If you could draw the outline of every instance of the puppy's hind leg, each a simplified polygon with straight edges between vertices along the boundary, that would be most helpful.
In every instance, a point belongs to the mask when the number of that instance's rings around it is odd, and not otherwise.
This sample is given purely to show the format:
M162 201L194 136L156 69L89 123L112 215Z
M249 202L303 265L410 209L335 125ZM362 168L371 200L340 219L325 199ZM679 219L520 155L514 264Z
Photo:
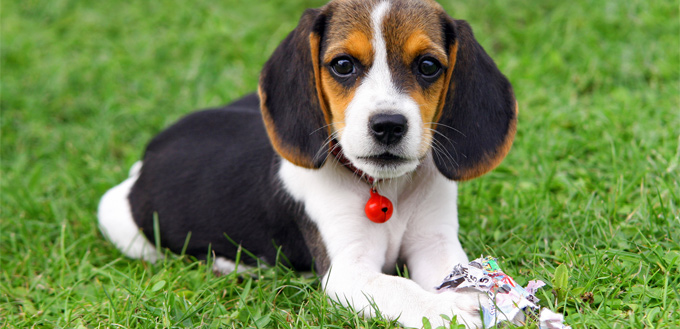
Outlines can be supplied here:
M107 191L103 196L99 204L98 213L99 228L103 235L110 241L124 254L129 257L154 262L160 257L155 247L148 241L135 222L132 213L128 197L131 190L140 173L143 162L139 161L132 166L129 177L123 182Z

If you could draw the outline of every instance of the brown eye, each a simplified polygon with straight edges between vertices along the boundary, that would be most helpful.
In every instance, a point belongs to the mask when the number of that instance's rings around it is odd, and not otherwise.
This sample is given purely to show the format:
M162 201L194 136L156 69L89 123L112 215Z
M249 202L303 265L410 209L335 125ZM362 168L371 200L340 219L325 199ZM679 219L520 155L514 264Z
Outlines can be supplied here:
M334 60L331 64L332 70L339 76L344 77L350 75L355 72L354 63L349 58L345 57L341 57Z
M425 78L434 78L440 73L441 69L441 64L436 60L428 57L424 57L426 58L421 59L418 65L418 70L421 75Z

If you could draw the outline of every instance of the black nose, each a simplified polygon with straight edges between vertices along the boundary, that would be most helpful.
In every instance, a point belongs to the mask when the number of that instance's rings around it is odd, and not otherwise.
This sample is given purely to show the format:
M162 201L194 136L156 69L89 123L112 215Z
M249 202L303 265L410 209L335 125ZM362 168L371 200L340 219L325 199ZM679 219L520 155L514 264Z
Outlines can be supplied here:
M400 114L378 114L371 117L369 121L369 126L374 138L379 142L388 145L396 143L406 134L407 128L407 121L406 117Z

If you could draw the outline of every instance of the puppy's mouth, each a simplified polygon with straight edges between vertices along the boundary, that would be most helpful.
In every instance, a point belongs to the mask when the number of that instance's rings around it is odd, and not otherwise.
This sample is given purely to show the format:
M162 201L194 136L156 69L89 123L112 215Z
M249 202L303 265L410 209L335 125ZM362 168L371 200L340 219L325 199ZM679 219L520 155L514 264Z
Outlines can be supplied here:
M358 157L360 159L369 163L376 166L382 166L382 167L399 165L405 163L409 161L409 159L393 154L389 152L385 152L377 155Z
M400 156L389 152L385 152L380 154L367 156L362 156L358 157L355 165L369 175L375 178L384 179L395 178L403 175L416 169L421 160Z
M403 175L416 169L421 160L403 156L385 150L381 153L366 155L353 156L344 152L343 147L334 139L331 143L331 152L338 160L342 164L348 168L361 175L367 175L375 179L384 179L395 178Z

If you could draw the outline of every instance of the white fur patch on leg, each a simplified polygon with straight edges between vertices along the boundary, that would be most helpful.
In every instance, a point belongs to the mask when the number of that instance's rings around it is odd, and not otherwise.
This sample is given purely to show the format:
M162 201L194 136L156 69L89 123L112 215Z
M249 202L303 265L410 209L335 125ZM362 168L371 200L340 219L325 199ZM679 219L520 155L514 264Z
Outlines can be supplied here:
M133 218L128 198L131 189L137 179L142 166L142 162L138 160L131 168L129 178L106 192L99 203L98 214L99 227L104 236L118 248L124 254L129 257L154 262L160 257L155 247L149 242L136 224Z
M231 273L236 270L236 266L235 262L223 257L216 257L213 264L212 268L214 272L217 272L224 275ZM241 273L243 272L250 271L254 267L241 264L239 263L237 273Z

